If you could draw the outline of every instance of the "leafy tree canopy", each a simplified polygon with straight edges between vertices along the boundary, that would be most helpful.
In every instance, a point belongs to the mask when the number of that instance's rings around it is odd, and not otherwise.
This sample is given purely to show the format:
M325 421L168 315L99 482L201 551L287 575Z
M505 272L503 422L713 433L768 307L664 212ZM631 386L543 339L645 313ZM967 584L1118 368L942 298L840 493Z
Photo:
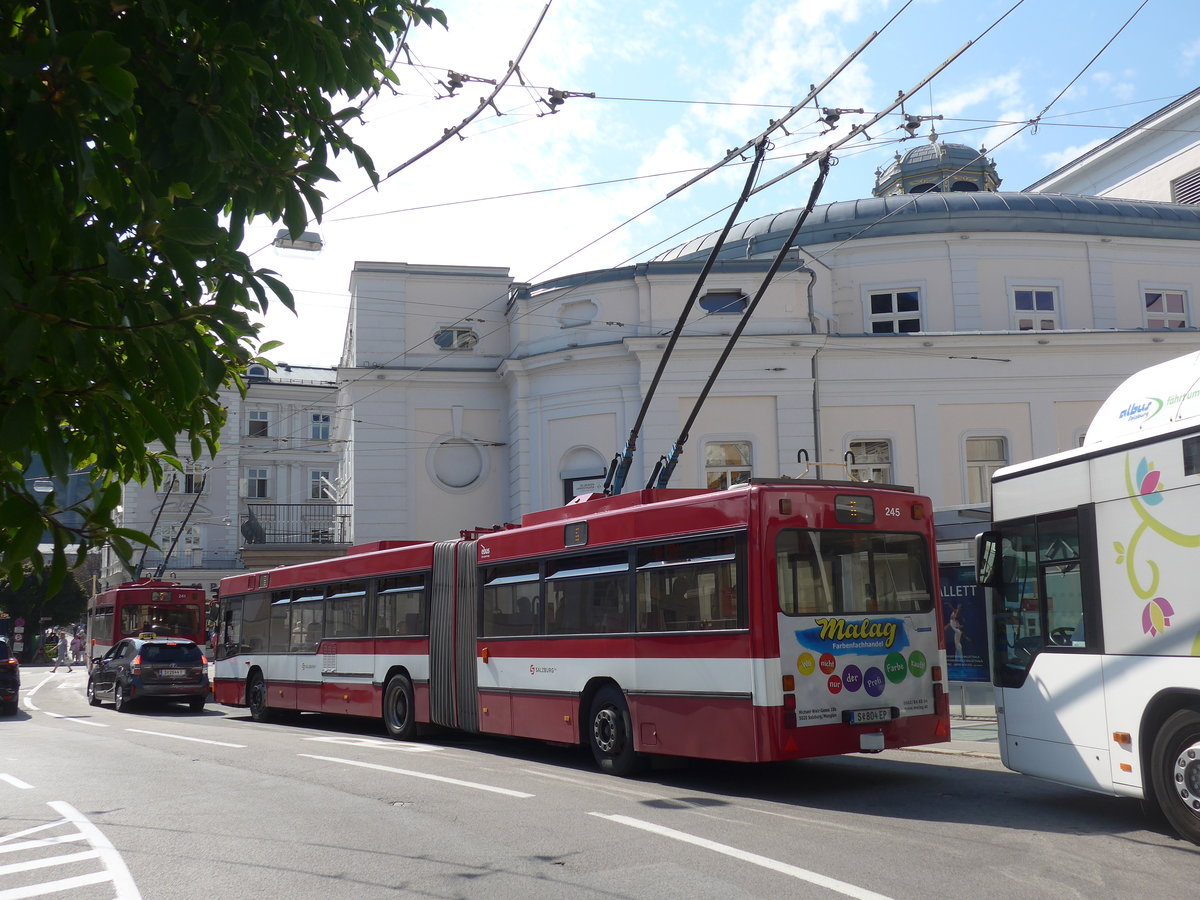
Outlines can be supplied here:
M44 570L40 573L31 573L22 579L19 585L5 579L0 579L0 610L8 613L12 621L25 620L25 645L22 654L26 661L31 658L33 651L32 639L48 625L66 626L83 618L87 604L87 596L74 575L66 578L51 592L45 576L49 574ZM43 617L49 621L42 622Z
M373 162L344 130L360 113L351 103L396 80L388 64L412 24L445 24L444 14L423 0L89 0L17 2L0 6L0 156L7 207L0 219L0 571L19 583L25 564L42 571L39 543L48 531L54 546L51 583L65 576L67 545L78 545L81 555L107 541L128 560L138 534L113 524L122 482L161 482L164 464L178 465L177 455L213 453L224 415L216 394L222 383L244 387L240 373L266 349L250 319L274 298L292 308L289 288L239 250L247 220L259 214L284 223L295 237L322 208L321 183L336 177L327 165L332 155L347 151L377 184ZM33 491L28 467L40 457L51 475L43 489L85 469L89 496L70 513L60 491ZM168 452L150 449L156 439Z

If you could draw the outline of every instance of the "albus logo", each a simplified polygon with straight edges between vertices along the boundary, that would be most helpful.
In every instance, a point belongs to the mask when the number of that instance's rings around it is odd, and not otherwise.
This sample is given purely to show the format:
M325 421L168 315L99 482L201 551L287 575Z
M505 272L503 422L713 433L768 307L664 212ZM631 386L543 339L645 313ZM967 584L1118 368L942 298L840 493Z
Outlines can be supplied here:
M1163 407L1163 402L1160 398L1148 397L1144 401L1131 403L1118 414L1118 419L1123 422L1130 423L1149 420L1155 416Z

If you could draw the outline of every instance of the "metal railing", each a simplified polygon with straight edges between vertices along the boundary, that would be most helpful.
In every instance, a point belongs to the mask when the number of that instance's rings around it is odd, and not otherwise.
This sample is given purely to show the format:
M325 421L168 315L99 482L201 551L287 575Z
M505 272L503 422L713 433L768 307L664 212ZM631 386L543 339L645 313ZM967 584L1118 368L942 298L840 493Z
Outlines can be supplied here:
M242 536L247 545L270 544L342 544L350 542L351 506L347 504L300 503L296 504L247 504L247 511L240 526Z

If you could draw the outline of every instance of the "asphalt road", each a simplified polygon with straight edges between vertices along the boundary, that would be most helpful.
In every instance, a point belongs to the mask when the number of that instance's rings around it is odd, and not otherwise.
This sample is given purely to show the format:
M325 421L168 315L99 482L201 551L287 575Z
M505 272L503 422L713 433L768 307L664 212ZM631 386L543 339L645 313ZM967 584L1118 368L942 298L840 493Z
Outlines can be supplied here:
M0 900L42 896L82 898L396 897L465 898L773 898L786 897L1175 898L1194 896L1200 873L1200 851L1144 817L1138 802L1092 795L1006 772L996 758L987 720L959 723L955 743L925 751L901 751L759 766L669 761L639 779L621 780L597 773L586 750L445 733L411 745L388 740L377 723L306 714L293 724L254 724L245 711L214 706L195 716L185 706L146 708L127 714L88 706L83 694L86 674L25 670L23 707L18 717L0 720Z

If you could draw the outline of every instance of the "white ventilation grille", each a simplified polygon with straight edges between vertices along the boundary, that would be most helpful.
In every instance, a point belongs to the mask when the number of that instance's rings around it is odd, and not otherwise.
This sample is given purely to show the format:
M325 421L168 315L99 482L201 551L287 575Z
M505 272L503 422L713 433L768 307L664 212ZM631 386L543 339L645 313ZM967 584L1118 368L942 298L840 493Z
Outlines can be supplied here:
M1171 187L1173 201L1182 204L1200 204L1200 169L1199 169L1172 182Z

